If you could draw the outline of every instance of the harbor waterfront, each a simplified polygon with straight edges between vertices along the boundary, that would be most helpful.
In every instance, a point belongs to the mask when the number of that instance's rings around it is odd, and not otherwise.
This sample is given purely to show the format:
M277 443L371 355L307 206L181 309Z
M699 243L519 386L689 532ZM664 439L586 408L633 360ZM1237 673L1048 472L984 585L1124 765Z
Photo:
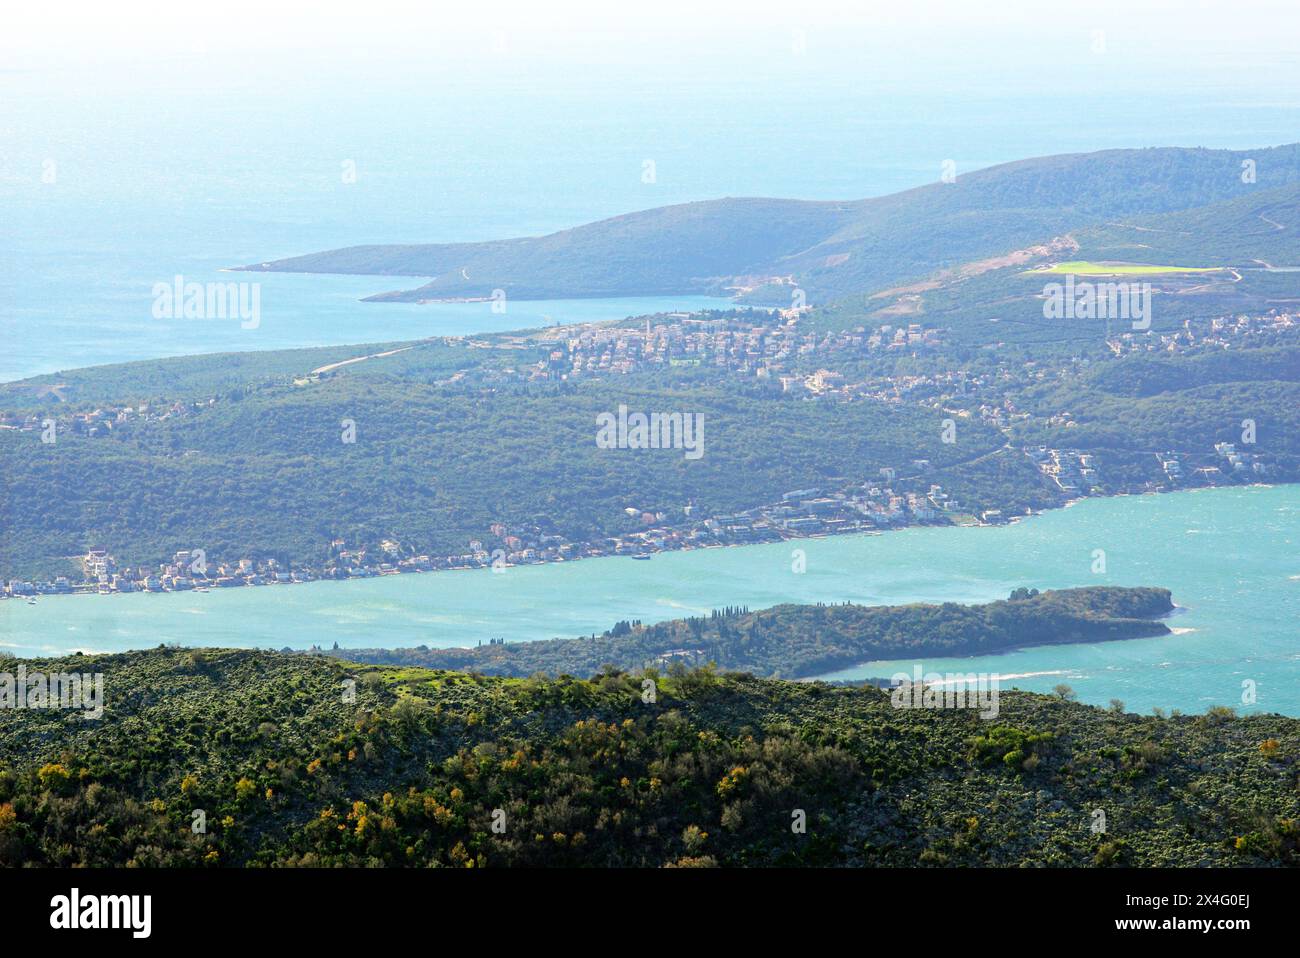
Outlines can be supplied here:
M35 605L14 598L0 602L0 648L25 658L146 648L160 645L284 648L464 647L497 638L518 641L601 633L623 618L651 622L699 614L730 604L761 608L787 602L884 604L991 601L1021 586L1043 589L1090 585L1149 585L1170 588L1179 610L1169 621L1173 635L1120 642L1031 648L995 656L921 661L927 672L997 672L1004 687L1048 691L1061 682L1070 685L1084 702L1103 705L1118 697L1131 712L1161 708L1200 712L1213 705L1300 716L1300 485L1192 490L1173 494L1090 499L1006 526L913 528L887 533L658 554L649 562L620 557L551 564L266 587L179 593L41 597ZM911 672L917 661L865 663L825 678L851 679ZM1094 572L1097 549L1105 552L1105 573Z

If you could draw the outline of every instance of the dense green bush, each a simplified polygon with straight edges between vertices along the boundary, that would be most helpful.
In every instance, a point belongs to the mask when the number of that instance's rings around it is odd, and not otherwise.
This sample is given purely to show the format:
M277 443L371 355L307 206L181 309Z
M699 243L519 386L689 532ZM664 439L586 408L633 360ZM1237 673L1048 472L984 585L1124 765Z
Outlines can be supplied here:
M47 711L0 712L0 864L21 865L301 865L494 867L516 865L1131 865L1296 864L1300 722L1274 715L1225 720L1138 718L1024 693L1005 693L993 726L969 711L893 708L886 692L699 672L630 674L611 669L593 679L505 679L409 668L358 668L325 657L206 649L202 670L181 650L162 650L28 663L28 669L103 670L108 708L99 722ZM1133 760L1158 748L1158 766L1134 776ZM642 700L644 678L657 682L656 702ZM1089 828L1099 808L1109 824L1103 834Z

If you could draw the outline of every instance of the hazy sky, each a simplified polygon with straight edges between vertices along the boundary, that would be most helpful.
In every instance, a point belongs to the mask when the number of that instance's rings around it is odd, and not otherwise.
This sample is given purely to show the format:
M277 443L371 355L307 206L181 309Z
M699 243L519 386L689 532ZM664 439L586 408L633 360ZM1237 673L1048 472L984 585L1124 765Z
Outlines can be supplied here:
M1292 0L1200 0L1153 2L1098 0L1062 7L1035 2L790 2L527 2L405 3L386 0L298 3L267 0L224 0L220 3L132 2L108 4L92 1L10 5L0 37L0 70L49 75L51 83L87 81L112 89L155 84L275 87L369 84L389 89L430 78L487 84L532 79L559 84L622 80L672 84L695 81L739 82L747 75L789 74L790 84L850 82L887 90L987 92L1091 87L1170 94L1189 86L1217 86L1258 100L1300 98L1300 4Z
M304 189L330 190L342 159L364 160L364 186L347 193L358 205L338 211L355 235L374 216L374 236L393 242L397 214L438 190L459 190L459 210L472 198L508 211L522 203L517 190L587 201L555 210L546 223L475 215L484 232L545 228L630 209L721 195L864 196L927 182L948 158L964 170L1046 153L1161 145L1251 148L1300 140L1300 0L1096 0L1062 10L1038 0L868 3L645 0L638 2L346 1L94 2L12 4L0 29L0 198L22 196L42 218L60 201L80 215L88 201L216 202L213 197L268 195L286 216L296 195L319 218L322 200ZM662 166L655 190L644 190L639 171L648 156ZM57 162L59 190L44 189L43 169Z

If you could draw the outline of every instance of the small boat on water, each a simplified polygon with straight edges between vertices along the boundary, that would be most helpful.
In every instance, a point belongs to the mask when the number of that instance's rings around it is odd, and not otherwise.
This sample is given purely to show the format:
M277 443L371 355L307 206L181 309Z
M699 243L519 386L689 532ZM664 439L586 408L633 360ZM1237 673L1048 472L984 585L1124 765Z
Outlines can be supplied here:
M644 553L639 553L632 556L633 559L643 561L647 561L651 558L651 554L643 552Z
M36 605L37 603L36 599L34 598L30 598L26 601L28 605Z

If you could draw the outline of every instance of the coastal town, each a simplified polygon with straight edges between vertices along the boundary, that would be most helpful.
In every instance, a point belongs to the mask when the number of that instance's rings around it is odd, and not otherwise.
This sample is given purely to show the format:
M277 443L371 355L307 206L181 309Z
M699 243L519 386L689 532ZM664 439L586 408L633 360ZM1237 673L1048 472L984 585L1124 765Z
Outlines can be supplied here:
M512 527L494 522L481 539L470 540L462 552L443 555L414 554L412 547L386 539L377 548L351 547L342 538L330 541L327 560L319 564L284 564L272 558L211 561L201 548L182 550L155 567L120 563L106 546L91 547L78 561L82 573L41 581L10 579L0 589L0 598L34 598L41 595L184 592L236 587L253 587L463 569L489 569L501 573L514 566L616 556L645 560L660 552L798 540L842 534L873 534L918 525L995 525L1022 519L993 508L974 511L925 478L931 470L928 460L912 460L902 478L895 467L880 468L878 477L861 483L841 479L837 488L805 488L786 492L779 501L726 515L696 516L692 504L684 505L677 517L629 506L623 511L640 530L587 543L572 542L533 526ZM1190 467L1184 477L1182 458L1172 453L1157 457L1168 482L1143 487L1146 493L1233 481L1266 481L1267 469L1257 456L1238 451L1233 443L1218 443L1211 454L1196 459L1219 464ZM1059 491L1062 502L1106 492L1092 454L1040 446L1021 450Z
M705 314L669 314L657 323L647 317L643 330L625 325L587 327L566 338L563 349L552 352L544 369L573 379L625 373L665 366L705 366L737 375L778 378L787 390L804 381L805 377L779 375L786 366L815 357L840 359L892 350L936 348L942 344L940 330L914 323L902 326L884 324L869 330L865 327L825 334L800 329L798 320L804 308L770 312L757 311Z
M47 594L198 591L239 586L263 586L445 570L486 568L501 572L513 566L607 556L628 556L642 560L657 552L778 541L844 533L870 533L911 525L977 521L962 514L937 484L924 491L896 492L890 483L895 470L883 468L880 482L863 484L847 491L793 490L773 504L733 514L694 518L689 504L675 523L664 512L651 513L630 506L624 511L643 530L589 543L574 543L532 527L511 528L495 522L482 540L471 540L462 553L437 556L411 553L399 543L384 540L378 549L351 548L340 538L329 543L329 558L317 567L302 565L287 567L271 558L210 563L202 549L181 550L155 568L119 563L107 548L95 546L79 559L83 577L60 576L50 581L11 580L4 585L3 596L29 597ZM919 460L913 467L922 469L928 464Z
M1091 495L1151 493L1196 486L1270 481L1270 466L1259 454L1226 442L1194 450L1151 450L1149 477L1140 482L1110 482L1094 451L1015 443L1012 427L1033 417L1010 396L1010 389L1075 374L1082 360L1045 368L1036 362L1004 363L982 372L851 373L865 368L853 361L899 350L920 354L943 345L945 331L915 323L825 332L800 330L801 309L664 314L635 321L549 328L519 337L448 339L474 350L515 351L540 339L548 346L537 363L478 364L443 380L449 386L489 389L505 380L612 378L658 369L698 369L769 383L792 398L813 401L912 403L958 419L976 420L1003 433L1009 451L1032 462L1056 505ZM998 524L1023 518L995 503L962 502L951 496L929 460L917 459L881 468L870 476L832 478L813 487L788 491L778 500L729 514L704 515L689 501L668 512L629 502L623 512L632 531L592 541L571 541L535 525L492 524L454 553L433 555L404 542L351 543L338 539L323 544L319 561L289 564L268 556L208 556L198 544L154 565L116 560L112 543L95 544L62 575L44 580L14 578L0 585L0 597L29 599L48 594L198 591L461 569L505 570L513 566L615 555L644 560L659 552L784 541L849 533L870 534L916 525ZM1266 314L1233 316L1186 323L1177 332L1118 335L1107 342L1113 352L1185 353L1229 349L1244 339L1278 340L1300 330L1300 313L1274 310ZM138 424L201 414L224 400L215 397L109 405L49 417L0 415L0 430L76 435L98 440ZM1048 426L1067 428L1075 424L1070 412L1061 410L1043 418Z
M897 352L935 352L946 343L944 330L921 324L862 326L835 332L801 331L799 321L806 309L758 309L660 314L643 320L547 328L527 334L490 337L440 337L429 341L507 356L543 347L544 357L533 362L478 363L437 382L448 387L490 389L511 382L607 380L647 371L696 369L778 385L782 392L813 400L921 401L939 407L949 400L988 395L973 413L997 429L1030 416L1003 395L1009 386L1042 381L1049 372L1036 362L999 365L993 375L950 370L932 373L853 375L834 366ZM1215 351L1291 338L1300 332L1300 311L1274 309L1266 313L1185 321L1176 332L1117 333L1105 341L1115 356L1137 353L1173 355ZM53 425L57 436L66 430L87 437L106 437L128 424L160 422L199 413L222 400L215 396L200 399L104 404L91 409L40 416L0 409L0 429L39 433ZM333 364L295 382L303 384L330 374L345 363ZM1060 366L1059 377L1084 361Z

